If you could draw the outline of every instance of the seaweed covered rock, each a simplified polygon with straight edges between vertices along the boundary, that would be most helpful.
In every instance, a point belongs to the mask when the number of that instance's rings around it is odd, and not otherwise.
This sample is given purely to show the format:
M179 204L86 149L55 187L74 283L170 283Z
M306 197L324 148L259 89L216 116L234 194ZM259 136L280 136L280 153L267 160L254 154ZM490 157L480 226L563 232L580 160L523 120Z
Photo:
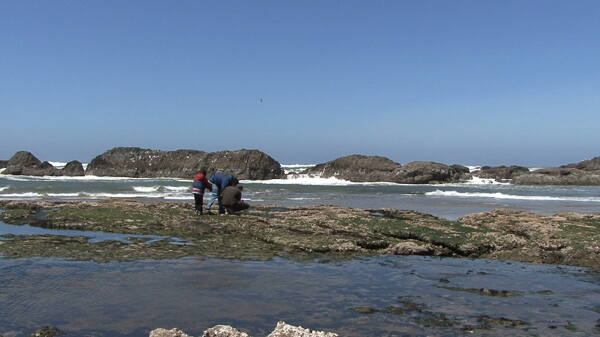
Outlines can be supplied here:
M453 182L469 179L468 169L464 166L456 165L450 166L438 163L418 161L409 163L404 166L387 158L378 156L350 155L317 165L305 171L304 173L319 175L324 178L333 177L340 179L356 182L388 182L414 184Z
M255 150L221 151L212 153L193 150L184 150L166 151L146 149L131 147L118 147L110 150L94 158L89 164L85 175L135 177L165 177L190 178L200 170L205 169L209 175L217 171L232 174L241 179L261 180L284 177L284 173L280 164L271 157L261 151Z

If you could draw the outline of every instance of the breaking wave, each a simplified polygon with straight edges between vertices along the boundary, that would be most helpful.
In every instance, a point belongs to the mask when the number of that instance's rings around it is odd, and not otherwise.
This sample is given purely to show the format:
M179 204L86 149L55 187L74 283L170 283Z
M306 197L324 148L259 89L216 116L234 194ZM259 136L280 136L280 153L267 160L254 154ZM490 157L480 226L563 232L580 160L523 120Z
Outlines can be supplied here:
M516 195L506 194L498 192L494 193L474 192L464 192L435 190L437 191L427 192L425 194L426 196L447 197L476 198L488 198L501 199L524 200L556 201L592 202L600 202L600 197L578 197L556 196L545 196L523 195Z
M2 186L4 187L0 187L0 192L5 190L11 187L9 186Z

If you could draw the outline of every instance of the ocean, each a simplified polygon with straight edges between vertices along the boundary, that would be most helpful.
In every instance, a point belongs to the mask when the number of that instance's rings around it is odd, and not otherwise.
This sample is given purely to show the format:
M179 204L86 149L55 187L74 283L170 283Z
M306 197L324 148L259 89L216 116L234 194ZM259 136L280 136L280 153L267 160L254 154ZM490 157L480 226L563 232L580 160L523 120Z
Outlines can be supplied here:
M504 208L547 214L566 212L594 213L600 211L600 186L535 186L515 185L477 178L464 183L450 184L399 184L383 182L367 183L355 183L338 179L304 175L298 173L313 165L305 164L282 165L288 175L286 179L278 179L259 181L241 181L244 186L244 199L251 204L272 204L280 206L332 205L371 209L387 208L396 209L410 209L453 220L466 214ZM97 200L109 198L125 198L142 200L192 202L191 179L103 177L88 176L80 177L40 177L0 175L0 199L47 200ZM53 162L59 168L65 163Z

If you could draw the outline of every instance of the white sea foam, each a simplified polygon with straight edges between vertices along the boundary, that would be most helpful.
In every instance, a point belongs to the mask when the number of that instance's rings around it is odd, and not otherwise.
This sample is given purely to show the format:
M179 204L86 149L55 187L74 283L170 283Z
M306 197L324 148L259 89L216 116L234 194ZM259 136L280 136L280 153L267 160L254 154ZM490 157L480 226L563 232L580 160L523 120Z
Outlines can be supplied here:
M471 173L475 171L480 170L482 166L466 166L469 170L470 174Z
M53 161L49 161L50 164L56 168L61 169L65 167L67 163L65 162L59 162Z
M501 199L524 200L558 201L590 202L600 202L600 197L578 197L556 196L534 196L516 195L506 194L498 192L494 193L470 192L447 191L438 190L430 192L426 192L425 195L429 196L450 197L473 198L488 198Z
M303 185L326 186L339 186L362 185L392 185L394 186L399 184L388 182L353 182L332 177L328 178L322 178L317 176L301 174L290 176L286 179L257 180L244 180L240 182L245 183L268 184L295 185Z
M316 164L282 164L281 167L285 169L286 168L307 168L316 166Z
M0 192L8 189L9 188L11 187L9 186L2 186L4 187L0 187Z
M143 193L150 192L156 192L159 190L160 186L133 186L132 189L138 192L145 192Z
M37 176L15 175L1 175L0 179L3 179L15 181L132 181L130 182L142 181L165 180L183 182L189 182L189 179L173 178L168 177L146 178L119 177L105 176L95 176L91 175L83 176Z
M187 186L163 186L166 191L179 192L187 192L191 189Z
M491 184L502 185L510 185L510 183L506 182L501 182L497 181L494 179L486 178L482 178L474 176L469 180L461 184L474 185L487 185Z
M6 168L0 168L0 174L6 170Z

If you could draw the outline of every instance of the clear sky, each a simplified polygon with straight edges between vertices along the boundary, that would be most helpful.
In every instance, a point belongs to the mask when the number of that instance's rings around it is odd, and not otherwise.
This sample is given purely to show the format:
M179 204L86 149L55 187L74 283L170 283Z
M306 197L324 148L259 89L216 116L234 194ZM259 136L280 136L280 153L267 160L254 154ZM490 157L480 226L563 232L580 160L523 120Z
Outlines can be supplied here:
M401 163L417 160L467 164L515 164L547 166L574 162L600 155L600 0L511 0L317 1L124 1L120 0L48 1L0 1L0 159L7 159L18 150L30 150L42 160L88 160L114 146L135 146L166 150L183 148L210 151L260 148L282 163L317 163L354 153L385 156Z

